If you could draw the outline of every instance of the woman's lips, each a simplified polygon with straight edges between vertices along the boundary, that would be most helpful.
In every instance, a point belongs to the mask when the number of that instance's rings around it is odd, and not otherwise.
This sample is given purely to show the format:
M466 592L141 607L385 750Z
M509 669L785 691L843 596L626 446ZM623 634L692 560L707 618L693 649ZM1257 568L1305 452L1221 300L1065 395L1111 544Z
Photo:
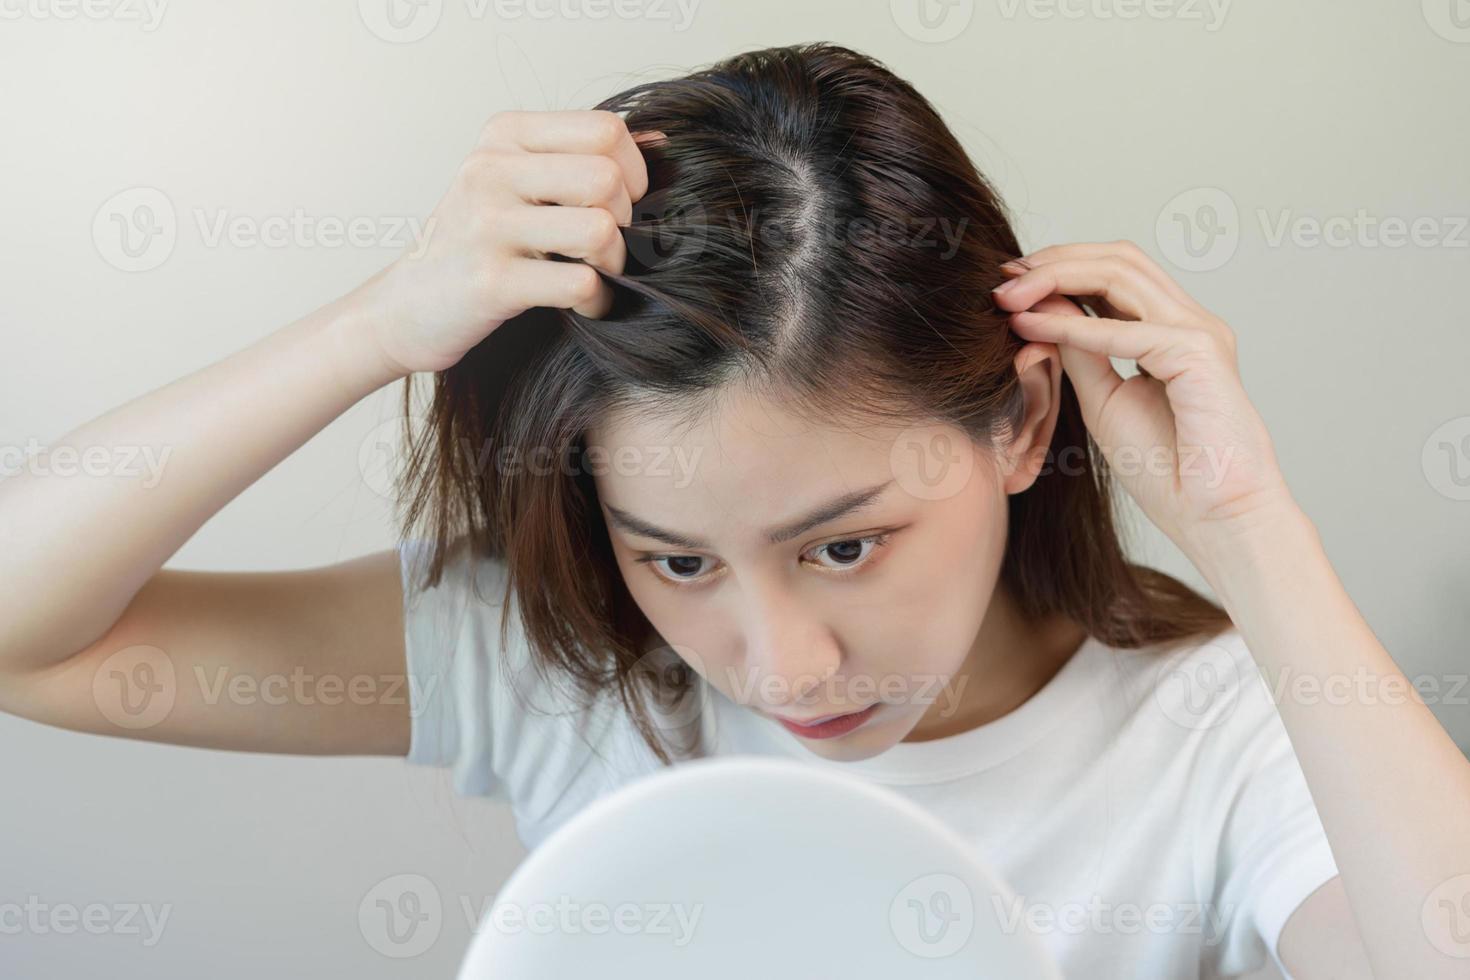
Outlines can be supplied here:
M876 711L878 702L857 711L834 715L824 716L806 724L799 723L780 715L772 716L791 732L805 738L831 738L846 734L866 722Z
M841 712L809 719L801 719L793 718L781 715L777 715L778 720L783 720L799 726L806 727L814 726L835 718L844 717L849 714L853 714L862 709L855 709L849 711Z

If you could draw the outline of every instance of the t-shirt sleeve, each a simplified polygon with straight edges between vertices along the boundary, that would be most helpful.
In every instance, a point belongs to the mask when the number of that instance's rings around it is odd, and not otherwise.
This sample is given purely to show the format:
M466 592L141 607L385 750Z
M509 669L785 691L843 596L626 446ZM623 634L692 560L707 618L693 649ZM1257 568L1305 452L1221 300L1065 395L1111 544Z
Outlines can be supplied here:
M499 668L498 633L502 605L497 600L501 593L503 567L497 562L472 559L463 546L450 551L441 581L431 588L422 588L431 542L411 539L399 545L411 726L410 747L405 760L411 764L451 768L454 788L460 794L508 801L508 788L494 769L492 755L496 714L493 705L496 678L490 672Z
M1217 974L1228 976L1259 967L1268 957L1290 979L1275 950L1285 922L1307 897L1339 873L1307 783L1267 684L1237 629L1232 629L1213 640L1210 648L1220 670L1234 670L1236 701L1214 735L1221 736L1214 744L1212 824L1200 838L1210 852L1201 861L1214 861L1214 884L1210 911L1223 925L1214 953Z
M411 708L411 735L407 763L450 768L453 788L461 795L485 797L512 805L524 843L529 843L583 804L647 766L629 726L611 698L600 698L590 711L571 680L539 664L533 656L514 593L506 597L507 566L503 559L474 555L461 540L449 549L440 583L422 588L432 548L428 541L411 540L400 545L400 569L403 580L405 644Z

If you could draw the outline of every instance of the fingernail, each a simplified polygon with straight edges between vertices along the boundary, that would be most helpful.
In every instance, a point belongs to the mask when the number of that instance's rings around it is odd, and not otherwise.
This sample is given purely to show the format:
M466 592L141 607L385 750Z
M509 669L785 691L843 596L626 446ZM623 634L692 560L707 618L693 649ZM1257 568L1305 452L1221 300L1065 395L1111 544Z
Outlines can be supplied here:
M999 267L1003 270L1015 273L1023 273L1029 270L1018 260L1012 260L1004 263Z
M992 293L1002 293L1012 288L1019 280L1011 279L1003 282L993 288Z

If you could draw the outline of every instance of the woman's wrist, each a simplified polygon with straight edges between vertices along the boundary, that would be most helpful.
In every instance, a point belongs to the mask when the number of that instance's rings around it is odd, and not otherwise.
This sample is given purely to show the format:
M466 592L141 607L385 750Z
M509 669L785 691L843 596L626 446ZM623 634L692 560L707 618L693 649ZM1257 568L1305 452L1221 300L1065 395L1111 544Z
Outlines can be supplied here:
M1246 606L1289 585L1292 578L1302 570L1302 564L1322 555L1322 543L1317 529L1305 512L1293 501L1287 500L1232 522L1198 529L1191 539L1187 554L1214 590L1219 600L1234 616L1245 611Z
M358 287L317 311L328 355L338 370L338 375L344 386L360 398L413 373L384 352L381 339L387 326L382 309L375 301L372 287L382 272Z

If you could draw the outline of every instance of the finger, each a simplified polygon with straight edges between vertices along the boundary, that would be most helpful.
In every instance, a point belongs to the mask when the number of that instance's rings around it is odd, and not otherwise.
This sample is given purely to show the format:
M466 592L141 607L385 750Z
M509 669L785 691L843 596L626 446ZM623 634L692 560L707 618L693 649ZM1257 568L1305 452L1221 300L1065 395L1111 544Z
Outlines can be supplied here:
M1105 297L1076 295L1065 297L1079 307L1077 312L1117 319L1128 319L1129 315L1118 308ZM1011 281L1017 280L1034 268L1040 268L1041 264L1033 266L1028 259L1022 258L1008 261L1000 267L1002 272ZM1004 282L994 290L997 304L1004 308L1019 305L1012 302L1000 303L1001 294L1010 291L1011 287ZM1063 295L1060 293L1046 294L1042 295ZM1037 304L1032 304L1032 309L1037 308Z
M1208 351L1211 339L1202 331L1138 321L1128 321L1054 313L1025 312L1012 314L1012 329L1025 339L1075 347L1080 350L1115 358L1134 360L1147 369L1150 376L1166 383Z
M1029 253L1022 257L1028 265L1034 266L1050 262L1074 259L1095 259L1113 255L1133 264L1169 296L1182 305L1190 307L1200 314L1207 313L1146 251L1132 241L1120 240L1106 243L1067 243L1048 246Z
M1047 313L1060 313L1072 315L1086 315L1084 310L1076 303L1064 296L1053 294L1044 298L1032 307L1032 311Z
M1101 304L1105 309L1107 305L1095 300L1085 305L1079 303L1078 299L1058 294L1050 294L1031 307L1031 311L1063 313L1075 315L1092 315L1091 310Z
M514 155L506 164L508 185L513 193L529 204L555 204L578 207L602 207L609 211L621 226L632 222L632 202L620 169L608 157L596 155L568 154Z
M1088 351L1068 345L1057 345L1063 368L1072 380L1080 401L1085 405L1102 404L1115 387L1123 383L1123 379L1106 355ZM1062 296L1051 295L1038 302L1029 312L1087 317L1077 304Z
M1046 309L1042 303L1034 304L1030 309L1048 312L1060 312L1075 313L1079 315L1094 315L1116 319L1127 319L1127 317L1104 298L1098 297L1064 297L1059 294L1050 294L1067 301L1071 309ZM1007 265L1000 268L1009 277L1018 277L1024 273L1025 269ZM1016 263L1025 260L1011 260Z
M503 227L510 242L532 258L544 257L550 253L583 259L600 269L613 274L621 274L624 270L627 255L625 242L618 226L610 213L601 208L547 206L513 208L503 214Z
M1042 300L1031 308L1031 312L1054 313L1083 316L1089 316L1077 303L1066 297L1052 295ZM1076 356L1094 360L1095 368L1090 374L1096 375L1097 380L1104 380L1104 367L1121 381L1121 377L1106 356L1078 350ZM1137 365L1137 372L1144 377L1153 377L1142 365ZM1075 348L1062 347L1064 367L1066 365L1066 352ZM1085 370L1088 365L1082 364L1079 369ZM1100 362L1095 359L1101 358Z
M580 262L569 262L513 256L505 268L512 300L518 308L527 309L534 307L569 308L585 316L596 318L604 315L611 306L612 296L611 289L590 265Z
M994 293L997 304L1013 313L1028 309L1043 297L1052 293L1097 297L1107 302L1120 316L1112 319L1150 320L1159 323L1182 323L1195 318L1133 266L1116 257L1088 260L1067 260L1041 264L998 286Z
M1104 405L1115 389L1125 382L1106 355L1087 351L1071 345L1058 345L1063 368L1072 381L1080 403L1084 410L1084 418L1091 419L1097 417L1097 407Z
M595 319L603 317L612 308L614 297L611 287L599 277L595 293L591 299L574 304L571 308L576 312L587 317ZM566 265L570 263L558 263Z
M618 164L631 200L637 201L647 192L648 176L642 153L630 134L622 117L605 110L509 110L498 113L486 124L480 139L480 146L519 149L534 153L576 153L608 156Z

